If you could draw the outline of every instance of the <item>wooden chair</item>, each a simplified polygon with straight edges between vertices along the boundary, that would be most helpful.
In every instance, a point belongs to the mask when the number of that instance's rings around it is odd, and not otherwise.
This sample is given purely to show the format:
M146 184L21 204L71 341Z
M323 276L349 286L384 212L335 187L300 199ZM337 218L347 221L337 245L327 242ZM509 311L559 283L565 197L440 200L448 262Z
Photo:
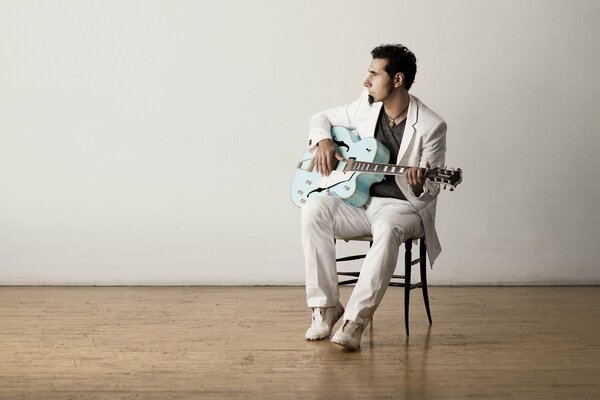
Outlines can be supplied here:
M409 313L410 291L417 288L422 288L422 292L429 323L432 323L428 296L427 281L426 277L427 251L425 242L425 238L413 238L404 242L405 252L404 262L405 270L404 275L393 275L391 280L388 286L404 287L404 305L405 327L406 335L409 335ZM355 278L341 281L340 280L339 285L344 285L356 283L358 279L360 272L338 272L338 276L349 276ZM336 237L335 240L344 240L345 242L354 241L362 241L369 242L369 248L373 243L373 238L369 236L361 237ZM420 275L421 281L417 283L411 283L411 277L412 265L420 264ZM419 258L412 260L412 248L413 240L419 240L420 244L419 253ZM366 254L355 255L337 258L337 262L351 261L365 258Z

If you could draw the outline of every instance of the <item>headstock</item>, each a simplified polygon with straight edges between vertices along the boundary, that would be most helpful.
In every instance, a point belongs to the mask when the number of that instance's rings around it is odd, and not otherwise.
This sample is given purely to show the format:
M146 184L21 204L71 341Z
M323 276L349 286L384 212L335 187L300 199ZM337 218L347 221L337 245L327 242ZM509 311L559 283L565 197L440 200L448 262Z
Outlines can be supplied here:
M443 190L450 186L450 191L453 191L462 181L462 170L459 168L455 170L453 169L439 168L437 167L428 169L425 174L426 178L435 183L439 185L443 185Z

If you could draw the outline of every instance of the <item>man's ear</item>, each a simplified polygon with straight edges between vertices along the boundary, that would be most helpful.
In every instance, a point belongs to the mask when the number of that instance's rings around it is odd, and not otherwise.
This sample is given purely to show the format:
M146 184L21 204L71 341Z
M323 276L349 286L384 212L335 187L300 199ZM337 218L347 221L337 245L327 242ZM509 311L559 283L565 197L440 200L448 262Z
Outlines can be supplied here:
M399 72L394 77L394 87L401 87L403 84L404 80L404 76L403 74Z

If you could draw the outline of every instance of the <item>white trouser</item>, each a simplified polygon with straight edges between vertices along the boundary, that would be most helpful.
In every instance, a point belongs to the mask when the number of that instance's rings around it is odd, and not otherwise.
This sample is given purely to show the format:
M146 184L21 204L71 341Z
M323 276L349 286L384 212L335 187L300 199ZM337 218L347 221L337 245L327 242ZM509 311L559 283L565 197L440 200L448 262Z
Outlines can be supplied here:
M362 323L366 326L381 301L390 281L396 266L400 245L407 239L422 236L423 229L420 217L412 205L407 201L389 198L372 197L364 207L358 208L347 204L337 197L311 197L302 208L302 242L305 260L307 302L309 307L331 307L336 305L339 300L339 295L334 236L351 237L373 235L373 243L364 260L358 281L347 304L344 319Z

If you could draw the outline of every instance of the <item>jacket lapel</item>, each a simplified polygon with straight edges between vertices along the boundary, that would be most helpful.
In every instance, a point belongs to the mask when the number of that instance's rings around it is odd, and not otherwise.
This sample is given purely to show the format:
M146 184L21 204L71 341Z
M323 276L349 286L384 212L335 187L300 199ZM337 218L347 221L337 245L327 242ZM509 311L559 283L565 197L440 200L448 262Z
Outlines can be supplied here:
M410 95L409 105L408 110L406 123L401 144L396 162L397 164L403 158L408 148L412 141L413 137L415 133L415 126L418 119L418 115L419 101L415 96Z

